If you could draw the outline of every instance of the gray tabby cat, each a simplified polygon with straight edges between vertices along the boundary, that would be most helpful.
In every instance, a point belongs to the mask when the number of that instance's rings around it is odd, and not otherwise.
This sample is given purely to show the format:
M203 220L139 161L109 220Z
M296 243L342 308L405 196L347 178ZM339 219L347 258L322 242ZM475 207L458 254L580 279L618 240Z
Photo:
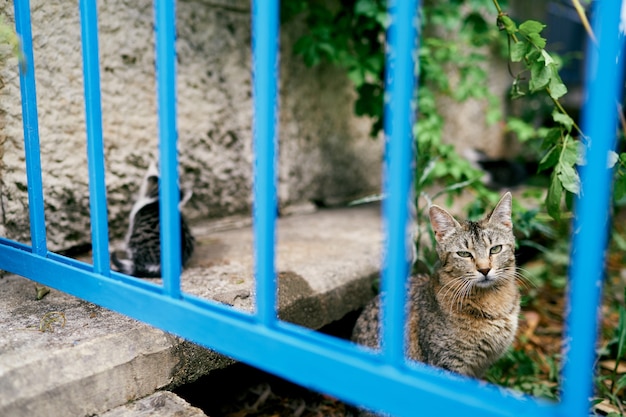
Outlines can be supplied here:
M516 281L515 242L512 227L511 212L512 198L510 193L506 193L489 216L479 222L467 221L461 224L442 208L434 205L430 208L430 221L435 234L439 262L433 275L416 275L410 279L409 292L407 333L408 355L411 359L471 377L480 378L491 364L496 361L512 343L517 330L520 297ZM379 296L366 306L356 323L352 338L355 342L374 348L379 348Z
M160 231L159 190L159 175L156 163L152 162L147 171L142 183L137 200L133 206L129 218L129 226L125 241L124 256L120 255L118 251L112 253L111 259L114 266L119 272L139 277L148 277L152 278L161 276ZM181 214L181 260L183 267L193 253L195 241L185 220ZM179 209L188 201L192 192L188 192L181 196Z

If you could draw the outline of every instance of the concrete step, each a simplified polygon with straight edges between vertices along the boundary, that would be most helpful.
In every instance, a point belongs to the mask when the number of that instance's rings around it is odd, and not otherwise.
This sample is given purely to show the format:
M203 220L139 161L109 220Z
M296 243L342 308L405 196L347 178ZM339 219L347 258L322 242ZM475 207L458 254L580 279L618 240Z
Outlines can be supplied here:
M171 392L167 391L159 391L149 396L115 408L100 415L99 417L194 417L207 417L205 413L200 409L192 406L183 399Z
M52 289L44 299L37 301L35 283L20 277L9 275L0 280L0 416L75 416L98 415L166 388L172 388L195 380L199 377L233 363L229 358L118 314ZM362 306L372 296L371 279L377 275L380 262L381 226L378 206L325 210L281 218L278 222L277 268L279 272L279 317L312 328L319 328ZM254 303L252 268L252 233L249 221L235 222L239 227L227 228L222 221L193 226L199 246L182 278L182 287L185 292L230 304L238 308L251 311Z

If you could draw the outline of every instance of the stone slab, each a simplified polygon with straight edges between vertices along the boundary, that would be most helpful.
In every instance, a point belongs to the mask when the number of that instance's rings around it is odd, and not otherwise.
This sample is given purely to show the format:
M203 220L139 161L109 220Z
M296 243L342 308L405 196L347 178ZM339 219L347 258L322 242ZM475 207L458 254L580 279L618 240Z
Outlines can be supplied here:
M184 400L173 393L168 391L159 391L149 396L121 406L100 415L100 417L152 417L156 416L161 417L207 417L205 413L200 409L192 406Z
M42 300L36 301L36 284L24 278L8 275L0 280L0 415L15 417L41 415L52 416L79 416L99 414L134 400L148 396L165 387L175 387L233 363L231 359L121 315L52 289ZM318 328L363 305L372 296L371 281L378 274L381 238L379 207L326 210L279 218L277 254L279 317L312 328ZM182 278L183 291L230 304L237 308L251 311L254 307L252 240L251 222L244 219L234 229L214 224L193 225L199 246Z

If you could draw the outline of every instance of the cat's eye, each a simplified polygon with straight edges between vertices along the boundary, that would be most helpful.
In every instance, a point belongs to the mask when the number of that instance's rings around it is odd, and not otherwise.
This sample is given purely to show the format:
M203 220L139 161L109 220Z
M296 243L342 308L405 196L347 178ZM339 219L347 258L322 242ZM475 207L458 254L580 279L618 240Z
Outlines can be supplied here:
M497 246L493 246L490 250L490 254L497 254L501 252L502 250L502 245L495 245Z
M464 251L459 251L458 250L457 255L464 258L468 258L472 256L470 252Z

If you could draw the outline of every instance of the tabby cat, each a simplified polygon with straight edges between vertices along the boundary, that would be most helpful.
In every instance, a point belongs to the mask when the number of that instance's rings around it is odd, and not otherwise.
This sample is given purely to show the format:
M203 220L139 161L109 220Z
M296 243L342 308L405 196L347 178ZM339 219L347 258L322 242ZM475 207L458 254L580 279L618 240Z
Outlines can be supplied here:
M113 252L111 257L113 265L119 272L139 277L153 278L161 276L160 231L159 186L159 175L156 163L152 162L147 171L140 188L137 200L133 206L129 218L129 226L125 240L125 247L123 251ZM193 253L195 241L184 218L181 213L181 261L184 266ZM179 209L191 198L191 191L181 194Z
M480 378L491 364L495 362L512 343L517 329L520 297L516 280L515 243L512 227L511 212L512 198L510 193L506 193L489 216L479 222L467 221L461 224L442 208L434 205L430 208L430 220L435 236L439 262L433 275L418 274L410 279L409 292L407 333L408 355L411 359L471 377ZM379 297L375 297L365 308L358 319L353 332L352 341L374 348L380 347L379 336Z

